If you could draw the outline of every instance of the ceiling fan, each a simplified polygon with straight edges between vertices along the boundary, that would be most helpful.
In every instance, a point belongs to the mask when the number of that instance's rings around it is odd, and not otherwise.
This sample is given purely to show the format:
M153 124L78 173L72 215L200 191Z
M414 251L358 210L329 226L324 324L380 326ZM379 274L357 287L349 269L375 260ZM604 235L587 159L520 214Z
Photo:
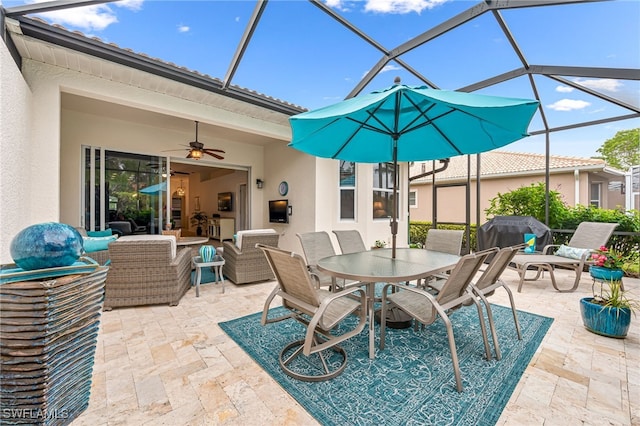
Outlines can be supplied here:
M192 158L197 160L202 158L203 154L209 155L217 159L222 160L225 158L218 153L224 154L226 152L220 149L206 148L205 149L204 144L198 141L198 126L199 122L195 120L196 127L195 140L189 143L189 148L187 148L188 152L186 158Z
M147 166L151 168L154 172L158 172L160 168L160 164L158 163L148 163ZM176 170L170 169L170 176L173 176L177 174L182 175L188 175L191 173L187 172L179 171ZM166 177L166 168L162 166L162 173L163 177Z

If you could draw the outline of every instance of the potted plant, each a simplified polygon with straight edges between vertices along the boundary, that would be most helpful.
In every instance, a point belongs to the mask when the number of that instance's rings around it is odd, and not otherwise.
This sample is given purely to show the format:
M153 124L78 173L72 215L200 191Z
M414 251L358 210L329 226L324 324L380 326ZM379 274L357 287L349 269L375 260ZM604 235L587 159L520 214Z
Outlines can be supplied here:
M584 325L591 332L608 337L623 338L627 335L631 318L631 313L638 309L640 305L637 300L629 298L622 285L621 280L600 280L600 292L596 295L595 284L595 279L593 286L593 297L582 298L580 302L581 313Z
M611 281L612 280L621 280L624 274L623 268L624 264L624 257L621 253L613 249L609 249L602 245L592 256L592 260L594 261L594 265L590 266L590 274L594 279L599 280Z
M202 212L198 211L191 215L191 224L197 226L196 232L197 236L201 236L202 234L202 228L207 222L208 218L206 214Z
M376 240L373 247L371 248L376 249L387 247L386 246L386 242L382 240Z

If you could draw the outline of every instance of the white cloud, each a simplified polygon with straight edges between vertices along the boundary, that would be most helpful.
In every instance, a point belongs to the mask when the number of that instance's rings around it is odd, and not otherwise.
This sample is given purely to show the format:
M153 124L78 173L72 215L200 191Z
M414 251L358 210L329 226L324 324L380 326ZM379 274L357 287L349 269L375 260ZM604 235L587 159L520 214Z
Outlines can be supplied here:
M392 64L388 64L381 69L379 73L380 74L387 72L396 70L400 70L401 68L397 66ZM369 71L365 71L362 76L363 79L366 75L367 75Z
M176 26L178 27L178 32L183 33L189 32L190 31L190 27L185 25L180 24L180 25Z
M565 93L569 93L573 91L574 90L572 87L566 86L557 86L555 90L556 92Z
M99 4L72 8L37 14L44 19L52 23L85 31L99 31L103 30L110 25L119 22L115 13L107 4ZM114 3L110 3L122 8L137 11L142 8L143 0L124 0ZM30 3L41 3L49 0L35 0Z
M346 5L347 1L343 0L325 0L326 5L329 7L343 12L350 11L350 8Z
M591 80L583 79L576 79L574 82L583 86L591 89L612 92L618 92L623 85L621 81L614 79L589 79Z
M556 111L571 111L576 110L583 109L591 105L590 103L585 101L579 100L566 99L562 99L554 103L546 106L549 108Z
M367 0L365 7L366 12L382 13L403 14L414 12L419 14L426 9L431 9L436 7L449 1L450 0Z
M120 0L118 1L113 3L115 6L125 8L130 10L137 11L141 10L144 2L144 0Z

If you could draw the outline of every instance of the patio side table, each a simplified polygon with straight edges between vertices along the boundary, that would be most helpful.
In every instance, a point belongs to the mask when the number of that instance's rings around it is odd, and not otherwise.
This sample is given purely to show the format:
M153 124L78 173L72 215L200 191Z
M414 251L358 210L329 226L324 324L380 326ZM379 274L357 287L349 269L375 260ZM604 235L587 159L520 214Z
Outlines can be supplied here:
M222 274L222 266L226 263L223 257L217 254L211 262L203 262L201 256L196 256L192 258L192 262L195 268L195 277L196 297L199 297L199 289L202 276L202 268L208 267L212 268L215 275L215 284L222 283L222 293L226 292L225 291L224 278Z

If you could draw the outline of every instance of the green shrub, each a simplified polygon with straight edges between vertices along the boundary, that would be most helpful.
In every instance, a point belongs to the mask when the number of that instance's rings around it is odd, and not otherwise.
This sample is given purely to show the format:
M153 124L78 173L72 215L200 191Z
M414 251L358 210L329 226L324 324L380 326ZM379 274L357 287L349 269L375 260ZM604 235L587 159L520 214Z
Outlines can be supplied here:
M488 219L497 216L531 216L543 223L546 223L545 212L545 187L544 183L540 182L526 187L522 187L504 194L500 193L495 197L490 200L490 207L485 210ZM553 190L549 192L549 227L556 229L560 228L568 212L568 208L562 200L559 192Z

